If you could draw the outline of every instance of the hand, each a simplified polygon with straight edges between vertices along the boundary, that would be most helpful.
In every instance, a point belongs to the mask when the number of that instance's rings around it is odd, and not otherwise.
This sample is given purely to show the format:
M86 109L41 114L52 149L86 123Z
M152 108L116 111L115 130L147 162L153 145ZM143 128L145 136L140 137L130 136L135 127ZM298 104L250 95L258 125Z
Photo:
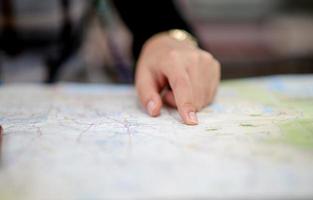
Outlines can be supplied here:
M180 41L176 40L165 33L158 34L151 38L145 43L138 62L135 80L136 89L138 93L141 103L147 111L149 115L155 117L159 115L163 102L173 107L177 108L180 115L184 123L190 125L199 124L196 113L213 101L220 79L220 63L209 53L196 47L192 42L188 40Z

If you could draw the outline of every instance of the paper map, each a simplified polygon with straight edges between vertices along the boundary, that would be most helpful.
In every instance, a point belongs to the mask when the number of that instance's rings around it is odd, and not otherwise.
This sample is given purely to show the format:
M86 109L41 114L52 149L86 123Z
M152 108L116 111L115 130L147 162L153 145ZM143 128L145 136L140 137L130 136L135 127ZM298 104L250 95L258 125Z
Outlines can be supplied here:
M215 103L198 113L200 124L196 126L188 126L181 124L179 116L174 109L164 108L160 117L151 119L139 105L134 88L130 86L62 83L54 86L28 85L4 85L0 87L0 123L4 129L1 146L0 181L0 199L64 199L125 198L129 199L146 198L162 198L251 197L313 197L313 75L301 76L275 76L264 78L246 79L222 82Z

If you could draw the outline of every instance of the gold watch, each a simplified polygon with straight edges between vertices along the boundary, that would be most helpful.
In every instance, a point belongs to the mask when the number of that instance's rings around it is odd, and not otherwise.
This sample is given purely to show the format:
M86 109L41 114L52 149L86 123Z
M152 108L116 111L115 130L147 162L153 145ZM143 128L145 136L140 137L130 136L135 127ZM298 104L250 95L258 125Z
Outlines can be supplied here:
M184 30L178 29L173 29L168 31L168 35L174 39L180 41L184 41L188 40L189 41L196 47L198 47L198 43L195 37L191 35L191 34Z

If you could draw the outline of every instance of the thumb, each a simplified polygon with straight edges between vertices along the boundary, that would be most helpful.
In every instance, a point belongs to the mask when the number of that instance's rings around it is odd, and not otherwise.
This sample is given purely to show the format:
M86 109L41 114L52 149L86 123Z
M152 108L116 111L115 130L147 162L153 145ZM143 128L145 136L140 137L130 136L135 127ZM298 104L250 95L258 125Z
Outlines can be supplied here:
M136 88L141 104L146 110L150 116L155 117L159 115L160 115L160 111L162 106L162 102L158 89L158 87L156 79L153 75L152 72L147 69L143 68L137 70L135 81L136 87Z

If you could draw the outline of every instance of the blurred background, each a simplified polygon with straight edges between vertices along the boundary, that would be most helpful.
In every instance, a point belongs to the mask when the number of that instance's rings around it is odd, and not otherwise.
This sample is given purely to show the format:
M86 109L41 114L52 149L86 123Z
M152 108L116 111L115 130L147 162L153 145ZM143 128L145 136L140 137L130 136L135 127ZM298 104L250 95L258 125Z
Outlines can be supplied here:
M313 1L309 0L185 0L181 2L185 5L185 11L192 22L204 44L205 48L210 50L223 64L223 78L233 78L264 75L282 73L300 73L313 72Z
M302 73L313 73L313 0L176 0L177 5L181 12L194 28L204 48L214 54L222 64L222 79L268 75L273 74ZM28 38L33 37L33 31L38 27L46 27L47 32L43 31L41 35L36 35L36 40L31 51L4 52L0 50L0 78L3 83L20 82L41 82L47 79L47 64L60 64L53 59L57 51L61 51L59 46L50 45L45 49L35 47L39 40L50 44L54 41L63 42L53 37L54 33L50 31L51 27L57 27L62 16L68 17L73 21L80 21L78 16L86 17L85 23L77 24L76 31L82 31L81 35L73 37L69 34L71 48L79 48L62 63L58 80L63 81L94 82L129 82L129 80L121 80L118 75L119 70L130 70L134 64L131 54L131 44L132 36L118 16L109 1L102 1L96 7L90 8L88 1L78 0L68 6L73 6L70 13L59 13L52 8L58 6L55 1L36 1L35 5L29 0L14 0L20 4L16 9L20 16L17 22L25 34L21 37ZM1 48L10 48L12 44L6 44L6 40L0 40ZM1 9L3 13L4 7L10 7L7 0L1 0ZM4 13L0 19L0 27L4 24L3 17L9 13ZM37 7L42 12L33 12ZM46 38L53 38L46 42ZM80 13L87 13L81 16Z

